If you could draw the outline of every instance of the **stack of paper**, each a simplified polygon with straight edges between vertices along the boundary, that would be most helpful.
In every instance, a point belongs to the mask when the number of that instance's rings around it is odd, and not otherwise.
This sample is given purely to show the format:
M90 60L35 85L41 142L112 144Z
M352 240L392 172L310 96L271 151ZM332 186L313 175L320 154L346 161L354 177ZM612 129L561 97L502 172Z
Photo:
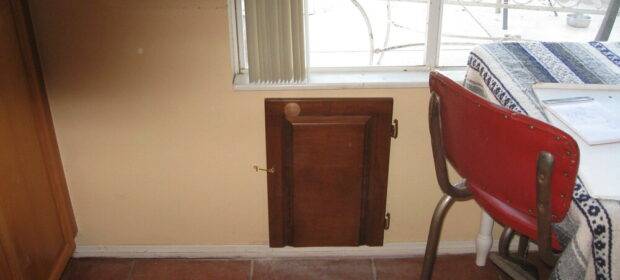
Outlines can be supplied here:
M591 145L605 144L609 143L620 142L620 117L613 111L592 98L580 98L568 98L549 100L542 100L543 105L588 144Z
M572 136L578 144L580 151L580 162L578 174L589 194L594 198L620 200L620 86L591 85L542 84L538 84L533 86L537 97L543 106L550 123Z

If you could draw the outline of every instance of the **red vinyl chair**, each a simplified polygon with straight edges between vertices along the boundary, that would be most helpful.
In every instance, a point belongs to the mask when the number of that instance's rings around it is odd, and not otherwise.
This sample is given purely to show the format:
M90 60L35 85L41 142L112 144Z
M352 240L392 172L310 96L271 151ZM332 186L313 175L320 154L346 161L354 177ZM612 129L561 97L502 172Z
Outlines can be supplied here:
M579 160L579 151L576 142L566 133L548 124L491 103L438 72L432 72L430 76L431 95L429 109L429 123L436 174L439 185L444 194L437 205L431 222L422 273L422 279L431 279L443 220L447 211L455 200L465 200L473 197L481 207L505 228L500 239L499 254L491 254L491 260L508 275L516 279L537 279L536 268L525 261L528 239L538 244L541 261L551 267L557 259L555 252L561 249L550 224L562 221L570 206ZM448 161L464 180L454 186L448 177L447 166ZM521 236L518 255L512 256L508 249L515 232Z

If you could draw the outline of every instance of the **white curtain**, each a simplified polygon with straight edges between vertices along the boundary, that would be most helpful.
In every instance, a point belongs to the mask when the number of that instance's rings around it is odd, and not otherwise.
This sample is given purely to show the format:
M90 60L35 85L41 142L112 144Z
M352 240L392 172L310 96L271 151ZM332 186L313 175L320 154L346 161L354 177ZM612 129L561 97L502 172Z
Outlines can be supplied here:
M255 83L276 83L299 82L305 80L306 76L305 46L303 4L303 0L244 0L245 7L248 62L250 82Z

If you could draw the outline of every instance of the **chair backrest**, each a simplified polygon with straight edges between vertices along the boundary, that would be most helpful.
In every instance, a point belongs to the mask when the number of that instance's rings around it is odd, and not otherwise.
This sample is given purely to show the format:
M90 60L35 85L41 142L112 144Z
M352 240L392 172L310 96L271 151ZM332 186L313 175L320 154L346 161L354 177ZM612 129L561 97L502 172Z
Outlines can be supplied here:
M509 217L509 220L498 221L516 229L520 228L525 223L536 225L537 210L536 203L537 161L540 153L545 151L551 154L554 159L551 178L551 221L558 222L564 218L570 205L579 161L579 152L577 144L571 136L556 128L527 116L493 104L437 72L432 72L430 79L431 92L437 97L442 148L445 158L466 181L466 185L470 190L479 204L494 217Z

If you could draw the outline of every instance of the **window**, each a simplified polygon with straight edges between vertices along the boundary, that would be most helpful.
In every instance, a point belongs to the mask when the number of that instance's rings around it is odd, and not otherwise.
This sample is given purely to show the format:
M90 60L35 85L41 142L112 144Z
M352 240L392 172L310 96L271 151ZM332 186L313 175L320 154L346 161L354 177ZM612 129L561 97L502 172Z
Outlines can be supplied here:
M356 67L379 66L419 66L425 64L426 27L428 6L427 0L417 1L337 0L308 0L308 25L309 63L310 67Z
M587 42L595 39L607 8L611 0L463 0L444 0L441 39L441 46L438 64L442 66L449 66L464 65L472 48L479 44L510 40L563 41L580 41ZM576 20L570 22L569 17Z
M611 0L272 0L231 0L236 55L234 61L237 73L248 73L253 55L248 55L248 45L251 51L256 47L247 41L252 35L245 28L247 19L257 16L249 13L263 13L267 20L261 27L281 34L283 29L273 29L275 25L295 20L295 5L299 5L303 27L298 29L303 33L303 45L293 49L303 51L303 67L311 74L332 71L350 71L367 72L428 70L428 69L465 66L469 52L478 44L514 40L575 41L590 41L595 39ZM620 35L618 28L614 28L610 38L617 39ZM266 39L268 43L281 42L285 37ZM276 16L291 10L294 16L282 17ZM271 64L276 65L295 60L291 58L286 61L276 61ZM254 30L257 35L264 36L267 32ZM272 82L280 82L289 79L273 78ZM280 52L276 51L266 57L279 56ZM293 5L291 9L272 5L284 5ZM268 71L284 72L279 68L273 71L268 67ZM253 60L264 62L265 58ZM244 6L249 3L249 10ZM267 45L270 50L274 45Z

